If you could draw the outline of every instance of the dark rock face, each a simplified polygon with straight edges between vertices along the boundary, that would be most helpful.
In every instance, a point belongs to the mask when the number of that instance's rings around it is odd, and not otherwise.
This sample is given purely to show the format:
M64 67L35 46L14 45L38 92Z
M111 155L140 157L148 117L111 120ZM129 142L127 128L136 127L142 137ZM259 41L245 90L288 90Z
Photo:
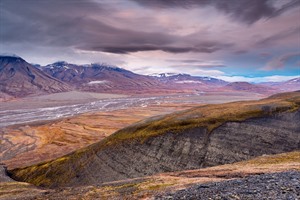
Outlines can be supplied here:
M169 172L184 169L193 169L201 167L202 160L205 156L205 151L207 139L207 134L205 129L194 130L188 131L182 134L167 134L159 137L151 138L142 144L139 142L128 142L104 149L96 153L95 160L88 165L85 169L93 169L98 173L89 173L85 170L86 173L73 182L76 184L84 184L104 182L129 178L151 175L160 172Z
M300 110L296 112L290 113L280 113L268 118L264 118L250 119L243 122L228 122L209 133L203 128L196 128L177 134L170 133L148 139L142 143L139 141L128 141L113 146L109 146L99 150L94 149L87 154L83 155L67 167L76 174L69 177L63 182L57 182L52 171L52 176L44 175L52 180L50 187L63 186L70 186L90 184L97 184L105 182L150 175L161 172L166 172L193 169L230 163L245 160L265 154L274 154L296 150L300 149ZM77 167L80 163L80 168ZM56 171L56 169L50 169Z
M212 132L207 150L207 154L203 166L212 166L220 164L231 163L251 158L265 154L273 154L300 149L300 111L292 113L278 114L270 118L260 118L248 120L241 123L233 122L229 122L223 125Z
M9 177L6 173L6 169L5 166L0 163L0 183L3 182L13 182L14 180Z

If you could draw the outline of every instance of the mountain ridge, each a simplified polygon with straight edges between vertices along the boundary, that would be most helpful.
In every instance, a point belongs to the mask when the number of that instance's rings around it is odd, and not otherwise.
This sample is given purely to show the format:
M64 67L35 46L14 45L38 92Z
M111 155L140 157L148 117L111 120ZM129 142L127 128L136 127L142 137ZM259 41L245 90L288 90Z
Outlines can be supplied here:
M11 96L22 97L35 94L43 94L48 93L63 92L71 90L71 87L65 83L58 80L53 77L46 74L41 71L35 67L28 63L23 59L19 57L6 56L2 56L0 59L0 88L1 92L5 93Z
M30 95L38 95L48 93L55 93L76 90L92 92L111 93L138 95L189 93L209 92L238 91L256 93L268 95L283 91L300 90L300 78L293 79L288 81L277 83L252 84L244 82L236 82L231 83L217 78L201 76L193 76L188 74L162 73L158 75L151 76L137 74L125 69L111 65L98 63L81 65L72 64L64 61L59 61L45 66L41 66L37 64L29 64L23 58L16 56L0 56L0 100L23 97Z

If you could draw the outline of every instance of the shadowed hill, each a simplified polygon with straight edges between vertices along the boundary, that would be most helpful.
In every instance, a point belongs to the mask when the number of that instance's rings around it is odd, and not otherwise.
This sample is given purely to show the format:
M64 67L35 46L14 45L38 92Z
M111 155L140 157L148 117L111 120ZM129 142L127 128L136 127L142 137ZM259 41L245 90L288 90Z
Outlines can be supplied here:
M144 176L151 175L156 173L195 169L246 160L264 154L272 154L292 151L300 148L300 127L299 123L300 119L300 92L283 94L257 101L248 101L214 105L202 106L185 111L171 114L146 120L121 130L100 142L55 160L24 168L11 170L9 172L14 179L29 182L36 185L50 187L95 184L111 181Z
M40 94L62 92L68 91L72 88L66 84L52 77L45 73L28 63L20 57L6 56L0 56L0 92L15 97L23 97L32 94L36 94L34 95Z

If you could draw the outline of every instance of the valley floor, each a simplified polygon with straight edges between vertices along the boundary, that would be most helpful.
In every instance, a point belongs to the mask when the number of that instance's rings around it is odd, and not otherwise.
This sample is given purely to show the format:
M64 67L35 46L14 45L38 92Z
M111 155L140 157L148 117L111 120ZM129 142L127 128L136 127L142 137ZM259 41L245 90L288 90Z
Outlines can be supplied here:
M129 97L117 95L73 92L68 92L22 99L17 101L1 103L0 114L0 138L1 142L0 151L0 162L4 163L10 168L22 167L57 158L78 149L99 141L105 138L116 131L138 121L154 116L167 114L173 112L183 110L204 104L221 103L232 101L258 99L263 97L260 95L249 93L222 93L188 94L165 96L143 97ZM86 103L74 104L74 101L82 101ZM66 102L71 105L65 105Z
M163 106L162 104L172 103L179 106L186 103L195 104L210 104L221 103L244 100L255 100L265 97L262 95L253 93L239 92L215 92L203 93L185 94L187 93L161 96L150 96L144 95L134 96L130 96L115 94L96 93L72 91L73 92L68 92L46 95L30 97L5 102L1 102L0 111L0 128L2 127L19 124L25 124L50 120L54 120L90 112L96 112L118 110L131 107L137 108L142 107L147 107L154 105Z

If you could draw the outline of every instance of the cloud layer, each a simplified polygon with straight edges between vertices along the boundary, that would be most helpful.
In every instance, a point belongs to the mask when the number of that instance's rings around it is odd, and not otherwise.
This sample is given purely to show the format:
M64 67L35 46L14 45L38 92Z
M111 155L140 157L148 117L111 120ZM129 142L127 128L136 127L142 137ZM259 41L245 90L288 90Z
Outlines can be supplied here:
M157 8L163 8L178 7L187 9L191 8L195 6L202 7L211 6L228 15L232 18L239 21L251 24L258 20L262 18L267 18L273 17L278 15L289 8L299 4L299 0L291 2L283 7L277 9L267 0L232 0L228 1L212 0L186 0L188 1L176 0L133 0L142 5Z
M280 69L284 68L284 67L290 59L295 58L300 58L300 52L294 52L290 53L284 54L278 57L276 57L269 61L263 69L266 70ZM297 67L298 67L296 63L295 65Z
M102 61L114 64L121 64L128 69L142 73L150 73L181 70L185 73L195 73L195 75L201 75L209 70L208 74L215 72L216 74L261 75L275 75L281 68L287 71L281 71L282 75L293 75L297 72L295 66L287 62L291 57L299 57L300 45L300 26L298 22L300 15L300 0L232 0L228 1L212 0L117 0L113 1L107 0L83 0L69 1L53 0L49 1L31 0L0 0L0 53L15 53L26 58L30 61L45 64L55 60L70 59L67 61L76 63ZM261 71L262 68L269 71Z

